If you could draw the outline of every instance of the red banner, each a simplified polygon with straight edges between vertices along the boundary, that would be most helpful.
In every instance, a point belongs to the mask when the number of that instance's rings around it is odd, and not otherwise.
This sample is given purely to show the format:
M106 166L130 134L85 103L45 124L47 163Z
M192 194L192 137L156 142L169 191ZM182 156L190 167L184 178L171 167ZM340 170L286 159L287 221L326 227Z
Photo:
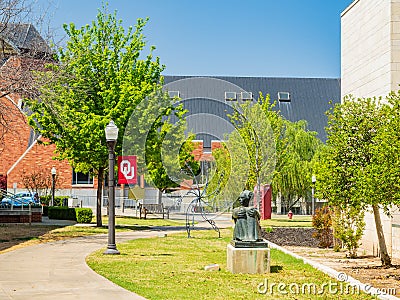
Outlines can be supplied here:
M136 184L137 182L137 171L136 156L118 156L118 183L121 184Z

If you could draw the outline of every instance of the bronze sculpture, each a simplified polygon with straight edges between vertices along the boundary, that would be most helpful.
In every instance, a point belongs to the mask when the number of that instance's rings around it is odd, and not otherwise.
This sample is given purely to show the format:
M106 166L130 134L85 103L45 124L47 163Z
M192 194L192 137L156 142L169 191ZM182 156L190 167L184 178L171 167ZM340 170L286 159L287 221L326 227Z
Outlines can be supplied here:
M233 236L233 241L230 243L236 247L266 247L267 244L265 240L263 240L261 235L260 218L260 213L253 207L249 207L250 202L253 200L254 194L250 190L245 190L240 194L239 198L240 206L233 209L232 217L235 222L235 226Z

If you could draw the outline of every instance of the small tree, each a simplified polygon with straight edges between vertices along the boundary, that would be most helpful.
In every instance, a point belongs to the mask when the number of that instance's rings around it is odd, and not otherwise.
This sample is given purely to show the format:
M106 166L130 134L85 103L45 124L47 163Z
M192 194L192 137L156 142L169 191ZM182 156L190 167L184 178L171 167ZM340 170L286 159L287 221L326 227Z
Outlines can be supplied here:
M357 258L357 251L360 245L360 241L365 227L364 217L364 213L365 212L356 207L348 206L347 207L335 211L333 219L333 223L335 236L342 241L344 246L348 251L348 256L351 258Z
M359 235L358 228L362 228L362 223L359 217L364 215L365 210L370 204L373 210L381 258L383 265L391 265L391 259L387 250L379 209L381 207L388 211L390 205L400 203L400 188L396 180L400 175L398 157L400 146L398 129L400 129L398 119L400 110L398 96L393 95L391 105L381 103L380 99L372 98L355 99L350 96L345 98L343 104L336 104L328 113L328 124L327 131L328 135L327 146L323 151L317 169L317 190L320 198L328 199L331 205L339 207L344 215L338 221L346 228L342 233L348 236L349 249L353 249L357 246L355 241Z
M325 206L321 208L318 208L312 218L312 225L317 231L312 235L319 240L319 246L325 248L331 247L333 243L332 224L332 211L329 206Z
M217 192L213 200L214 201L213 205L214 207L219 206L222 204L227 208L231 208L231 204L230 201L226 201L226 199L234 199L238 195L233 195L231 190L227 189L228 181L230 177L232 163L230 154L227 148L226 143L222 143L221 147L212 150L212 154L215 160L215 167L212 171L210 175L209 190ZM223 193L219 193L219 191L226 191Z
M42 169L37 169L29 173L24 172L22 176L22 182L24 186L29 192L33 193L37 193L42 196L46 196L48 195L48 191L51 189L52 185L52 177L49 170L46 171ZM55 181L57 180L57 176L56 174Z

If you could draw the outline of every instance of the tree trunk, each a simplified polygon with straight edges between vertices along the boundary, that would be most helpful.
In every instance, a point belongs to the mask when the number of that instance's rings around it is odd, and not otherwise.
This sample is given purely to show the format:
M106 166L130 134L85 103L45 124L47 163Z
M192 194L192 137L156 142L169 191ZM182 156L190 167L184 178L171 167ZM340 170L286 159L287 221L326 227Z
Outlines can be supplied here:
M391 264L391 259L389 255L388 254L384 235L383 230L380 214L378 205L372 205L374 216L376 228L379 244L381 261L383 266L390 266Z
M157 193L158 199L158 204L161 204L162 202L162 191L158 189L158 195Z
M97 202L96 209L96 226L98 227L102 227L102 190L104 178L104 168L100 167L98 171L98 180L97 195L97 199L96 204Z

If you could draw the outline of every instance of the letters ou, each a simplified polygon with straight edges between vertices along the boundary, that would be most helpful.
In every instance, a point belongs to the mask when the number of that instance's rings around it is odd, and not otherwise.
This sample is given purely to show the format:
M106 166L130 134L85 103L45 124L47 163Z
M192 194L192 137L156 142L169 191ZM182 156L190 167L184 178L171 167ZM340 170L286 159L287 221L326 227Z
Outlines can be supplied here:
M120 168L121 172L125 177L125 178L129 180L134 178L135 176L135 172L134 168L129 160L122 160L120 164Z

